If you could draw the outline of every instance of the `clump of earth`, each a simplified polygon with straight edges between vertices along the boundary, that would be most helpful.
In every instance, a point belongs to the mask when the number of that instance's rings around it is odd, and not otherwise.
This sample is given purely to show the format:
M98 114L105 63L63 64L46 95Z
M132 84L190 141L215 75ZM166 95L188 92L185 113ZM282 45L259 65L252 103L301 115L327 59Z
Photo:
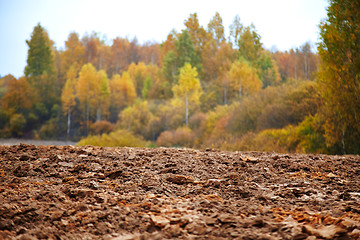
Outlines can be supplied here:
M360 156L338 156L306 154L285 154L254 152L225 152L212 149L200 150L159 148L155 149L141 148L118 148L59 146L39 146L21 144L10 146L0 146L0 239L108 239L119 240L142 239L346 239L360 239Z

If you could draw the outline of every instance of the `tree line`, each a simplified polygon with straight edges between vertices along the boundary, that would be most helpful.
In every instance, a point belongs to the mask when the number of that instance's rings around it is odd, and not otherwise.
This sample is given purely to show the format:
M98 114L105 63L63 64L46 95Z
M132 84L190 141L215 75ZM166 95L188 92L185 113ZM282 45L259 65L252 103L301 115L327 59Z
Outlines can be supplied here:
M70 33L63 49L57 49L44 28L39 24L35 26L28 44L28 58L23 77L17 79L10 75L0 78L1 119L0 126L0 137L29 137L47 139L71 139L83 144L105 145L213 147L230 150L259 150L339 153L359 151L358 144L348 145L347 138L357 138L349 133L356 127L345 124L338 133L332 122L337 119L330 115L333 111L329 106L328 88L333 85L325 57L330 50L324 39L339 40L326 34L337 34L326 29L333 24L331 14L339 13L330 10L337 4L352 5L346 1L332 1L328 11L329 20L321 24L323 43L318 46L318 54L309 42L288 51L270 51L264 48L254 25L244 26L237 15L229 27L230 33L226 36L220 13L216 13L206 27L200 26L196 12L184 20L184 30L177 32L173 29L161 44L150 42L140 44L137 40L117 37L110 44L95 33L81 37L75 32ZM357 92L351 93L348 86L345 95L350 102L357 96ZM358 115L355 111L353 118L349 115L349 121L355 121ZM335 125L351 113L340 116ZM334 86L333 91L338 90L339 86ZM360 106L352 103L352 107Z

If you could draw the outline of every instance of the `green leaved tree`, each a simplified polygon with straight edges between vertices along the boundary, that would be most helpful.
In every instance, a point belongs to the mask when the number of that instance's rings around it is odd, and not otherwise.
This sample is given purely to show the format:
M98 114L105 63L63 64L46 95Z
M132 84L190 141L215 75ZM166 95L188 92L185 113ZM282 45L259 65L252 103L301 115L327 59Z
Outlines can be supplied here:
M25 75L28 79L29 83L37 97L38 101L44 104L49 111L55 103L56 104L60 100L57 93L61 91L56 88L56 68L54 62L54 58L53 53L51 48L53 44L49 38L48 34L44 28L39 24L35 26L31 36L31 39L26 41L29 48L28 50L27 65L25 68Z

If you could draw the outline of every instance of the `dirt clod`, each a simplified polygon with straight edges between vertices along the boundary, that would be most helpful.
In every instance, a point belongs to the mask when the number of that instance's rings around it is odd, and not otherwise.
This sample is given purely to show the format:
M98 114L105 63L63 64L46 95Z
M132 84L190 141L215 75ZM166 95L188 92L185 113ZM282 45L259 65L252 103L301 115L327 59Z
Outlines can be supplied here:
M180 185L185 184L194 183L194 181L195 181L193 177L179 175L175 175L173 176L169 176L166 180L172 183L178 184Z

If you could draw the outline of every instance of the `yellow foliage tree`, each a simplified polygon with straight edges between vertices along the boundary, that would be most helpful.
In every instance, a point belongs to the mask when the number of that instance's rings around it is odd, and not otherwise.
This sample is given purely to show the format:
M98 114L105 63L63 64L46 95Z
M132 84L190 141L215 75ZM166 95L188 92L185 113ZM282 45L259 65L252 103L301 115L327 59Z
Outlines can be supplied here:
M257 74L256 69L252 68L248 62L239 60L235 62L234 62L228 72L228 76L230 81L230 84L233 90L238 91L240 98L244 95L250 95L259 92L261 89L262 84Z
M84 47L81 42L77 33L73 32L69 34L68 39L69 40L65 41L65 46L66 50L61 54L61 67L63 72L68 72L72 65L77 74L77 72L79 72L83 64L85 51Z
M140 62L136 64L134 63L129 64L128 72L132 80L133 80L136 91L137 96L141 96L145 86L146 89L146 81L147 79L151 79L152 81L158 78L159 67L153 64L146 65L144 62Z
M101 121L102 119L102 115L107 114L108 112L109 107L110 103L110 97L109 80L104 70L102 70L97 73L97 77L96 94L97 108L96 117L96 121Z
M208 25L208 31L211 35L212 37L215 41L217 47L219 47L221 43L225 41L225 37L224 32L225 32L221 17L219 13L217 11L210 21Z
M8 116L10 116L16 113L24 113L32 107L34 103L34 94L29 84L27 79L24 77L19 78L19 80L10 75L8 77L9 79L7 91L4 95L0 100L1 107L5 112Z
M89 63L83 66L80 72L78 81L76 85L76 95L79 100L81 108L83 110L87 133L89 129L90 118L96 111L96 116L97 120L101 120L101 112L107 111L106 109L108 106L108 99L110 95L108 83L108 79L104 71L97 72L93 65Z
M77 83L76 86L76 93L77 97L79 100L81 109L82 109L84 116L84 120L86 124L86 128L87 134L89 129L90 112L91 108L95 108L94 95L95 97L96 74L96 70L91 63L88 63L83 66L79 74L79 78Z
M132 81L128 72L123 72L122 77L118 74L114 75L113 76L110 82L110 87L111 93L110 98L113 111L116 115L115 117L117 117L117 115L120 111L122 109L129 105L133 104L137 96L136 93L135 87Z
M229 78L227 73L229 70L234 60L235 55L235 51L229 43L223 42L220 46L219 50L217 52L216 57L217 75L220 81L217 81L217 85L222 85L218 87L220 88L218 89L222 89L223 100L223 104L227 104L228 96L228 92L230 83Z
M145 63L143 62L139 62L138 64L132 63L129 65L128 70L127 70L130 76L134 83L134 85L136 89L137 95L140 95L142 90L143 84L144 81L147 75L147 67Z
M320 36L321 42L318 48L319 54L322 60L319 73L319 89L323 99L324 103L322 111L324 115L325 123L325 137L327 145L332 148L335 153L360 153L360 126L359 122L360 118L360 44L360 20L359 16L360 6L359 1L343 0L331 0L328 10L328 19L320 25Z
M189 112L189 102L194 108L194 106L198 106L200 103L200 96L202 95L203 91L198 77L198 73L195 67L193 68L190 63L186 63L183 68L180 69L179 81L177 85L174 86L172 90L173 90L175 97L175 99L182 99L185 101L186 113L186 126L188 126Z
M65 114L67 114L67 136L69 137L70 133L71 119L71 113L76 104L75 97L76 99L76 93L75 89L76 83L76 75L77 75L74 65L73 67L72 65L67 73L67 79L62 92L61 99L62 105L62 109Z
M185 20L184 24L191 37L191 40L194 45L195 49L195 50L199 55L202 50L203 45L206 40L206 34L207 34L204 28L200 25L197 13L192 13L194 14L190 14L189 18L186 20Z

